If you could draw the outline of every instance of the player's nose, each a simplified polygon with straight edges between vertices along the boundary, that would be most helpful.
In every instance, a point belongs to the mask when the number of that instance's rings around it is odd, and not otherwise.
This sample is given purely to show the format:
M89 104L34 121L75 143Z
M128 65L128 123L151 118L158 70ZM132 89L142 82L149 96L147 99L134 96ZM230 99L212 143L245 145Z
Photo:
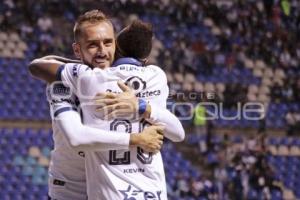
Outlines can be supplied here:
M98 46L98 50L97 53L103 54L104 52L105 47L103 42L99 42Z

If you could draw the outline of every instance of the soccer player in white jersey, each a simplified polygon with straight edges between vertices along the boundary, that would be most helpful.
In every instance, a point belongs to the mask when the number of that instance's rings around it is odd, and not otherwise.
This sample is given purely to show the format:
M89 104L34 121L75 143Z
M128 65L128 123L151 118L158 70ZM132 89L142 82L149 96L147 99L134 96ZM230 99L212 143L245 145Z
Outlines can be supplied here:
M112 148L128 148L129 145L138 145L153 151L157 151L160 148L162 136L158 133L160 128L155 128L144 130L144 134L135 134L130 136L126 133L116 134L112 132L105 131L84 126L80 126L80 130L94 137L91 139L88 137L72 137L71 144L66 135L53 119L53 137L55 145L54 149L51 154L51 160L49 168L49 199L68 200L83 200L87 199L86 186L85 169L84 165L83 152L78 150L82 145L90 148L102 150ZM113 28L111 23L101 11L93 10L81 15L76 25L75 32L80 41L76 40L74 44L75 52L83 53L81 57L85 63L89 65L102 68L109 67L114 57L115 45ZM72 123L81 124L81 118L78 112L74 112L77 108L78 103L74 94L70 93L69 89L64 87L60 83L48 88L48 95L51 111L51 117L58 116L66 113L70 113ZM30 72L35 76L48 82L55 80L53 76L47 76L52 72L56 72L58 66L64 62L68 62L71 60L55 56L49 56L42 59L35 59L29 66ZM101 50L96 49L100 46ZM85 37L78 37L83 35Z
M84 199L84 192L80 192L77 188L84 190L84 180L77 179L73 177L82 177L82 166L79 170L79 166L82 164L82 160L77 162L72 162L73 168L78 168L76 175L70 169L67 165L68 165L68 161L73 160L76 156L73 150L73 154L66 154L66 156L61 156L59 161L60 165L56 162L55 166L56 170L62 176L58 176L63 179L63 181L58 179L53 181L49 186L50 190L49 195L55 198L62 199ZM126 146L128 147L128 143L121 140L122 136L118 133L119 138L110 136L110 137L103 138L101 134L100 135L98 130L86 127L75 127L80 129L83 132L91 134L94 138L86 137L81 137L78 135L74 140L74 135L71 136L71 143L72 147L78 147L79 149L84 146L92 149L101 149L110 148L109 144L110 145L115 144L114 149L118 149L122 148ZM53 102L51 103L56 111L51 114L61 116L60 113L64 112L64 114L69 113L68 117L70 118L69 121L80 124L80 116L70 112L65 112L74 109L75 101L75 97L71 95L68 89L60 87L62 85L56 85L51 89L54 91L60 91L59 94L54 95L55 97ZM37 60L33 62L30 69L33 74L39 78L44 79L49 82L54 79L51 75L57 68L57 64L62 62L54 62L53 66L53 58L66 62L69 60L55 56L51 56L44 60ZM144 130L144 132L149 134L144 134L145 137L133 137L132 133L130 136L130 144L135 144L144 148L149 151L157 151L160 147L157 142L155 136L158 137L152 132L158 131L158 127L157 130ZM97 63L101 58L106 59L107 56L105 52L103 55L96 55ZM55 141L59 141L63 144L60 147L66 146L62 136L61 138L57 137L58 139ZM181 132L180 141L184 135L182 127L177 127L179 128L178 132ZM52 153L58 155L62 151L63 147L60 151L57 150ZM91 38L92 34L85 33L87 38ZM108 36L105 33L105 28L104 31L104 36ZM62 133L58 133L57 136L62 135ZM67 99L66 96L71 97L70 99ZM65 195L67 194L72 194L71 196ZM87 62L87 64L91 63L91 61ZM74 132L79 131L73 129ZM56 186L52 186L54 182ZM53 191L51 194L51 186ZM105 65L101 65L103 66L98 67L105 67ZM98 24L96 22L96 29ZM95 43L98 41L91 41ZM92 135L94 133L99 135ZM57 100L56 97L60 97ZM146 137L149 140L145 140ZM173 140L177 140L174 137ZM93 20L95 19L88 17ZM101 34L100 38L103 37ZM126 138L124 135L123 139ZM126 98L125 102L128 100ZM150 142L153 140L153 143ZM106 40L102 40L102 42ZM51 62L48 60L49 58ZM45 69L45 65L47 66ZM118 102L122 102L121 100ZM58 129L56 130L62 131ZM54 162L52 162L54 166ZM138 135L141 136L142 134ZM68 187L61 187L66 186Z
M164 72L158 67L153 65L145 66L143 62L149 54L151 50L152 29L151 26L140 21L136 21L124 29L119 35L117 41L118 52L124 55L139 58L139 60L132 58L121 58L116 60L112 67L104 70L96 68L92 70L87 66L78 64L66 64L62 70L59 70L62 81L67 85L74 89L80 101L83 114L84 123L102 129L109 129L112 131L125 131L129 133L141 131L148 122L135 116L133 121L132 116L120 115L120 112L115 112L117 108L126 109L126 105L118 103L114 105L114 95L111 93L119 93L121 91L117 83L118 80L125 80L127 84L133 87L140 101L148 101L152 109L155 108L156 112L166 109L166 102L168 95L168 91L167 80ZM86 168L88 195L90 200L109 199L123 200L128 199L167 199L167 194L163 164L160 152L154 153L145 152L141 147L130 147L129 150L92 151L92 150L86 151ZM97 111L95 103L91 101L98 92L104 93L110 91L110 99L106 99L98 100L98 103L111 104L108 106L104 105ZM173 132L171 129L177 126L175 122L173 127L166 127L165 137L172 139L182 137L179 133ZM177 119L170 118L163 121L169 125ZM159 116L163 115L167 117L171 115L168 115L161 111ZM107 118L116 118L107 122ZM146 106L142 109L146 110ZM102 117L104 120L98 119Z

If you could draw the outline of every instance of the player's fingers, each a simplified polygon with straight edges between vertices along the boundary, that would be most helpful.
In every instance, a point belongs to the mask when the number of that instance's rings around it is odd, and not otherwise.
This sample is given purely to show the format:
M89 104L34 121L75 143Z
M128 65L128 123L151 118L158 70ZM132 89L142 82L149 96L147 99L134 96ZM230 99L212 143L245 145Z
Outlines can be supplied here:
M110 92L107 92L103 93L97 93L94 98L94 100L100 100L106 98L111 99L116 98L117 94Z
M154 151L149 151L152 152L154 154L158 153L158 150L152 150Z
M105 97L105 93L97 93L94 98L94 100L101 99Z
M128 109L129 110L131 106L130 104L122 102L121 102L115 105L116 110L117 109Z
M152 152L155 153L158 149L158 145L157 145L154 144L150 147L148 152Z
M149 153L152 152L154 153L156 149L153 147L148 148L145 149L143 150Z
M159 136L158 134L157 138L162 141L164 137L163 135L159 133Z
M137 113L133 112L131 108L125 105L123 106L125 107L122 107L116 110L117 115L122 118L127 119L133 119L137 118L138 114L137 116Z
M118 110L114 110L105 116L105 118L108 118L106 119L111 120L117 118L124 118L128 119L130 116L130 114L129 114L127 109L116 109Z
M164 134L164 131L163 130L159 130L157 131L163 138Z
M106 115L112 112L114 108L114 106L112 105L107 105L109 106L104 106L98 107L97 106L96 111L101 113L105 113L105 115Z
M123 92L127 92L131 91L131 88L126 85L126 84L121 81L118 81L117 83L120 88Z
M158 153L159 150L160 152L161 147L159 144L156 149Z
M99 107L107 105L111 105L119 103L118 102L118 100L116 99L112 99L102 98L104 99L99 99L95 100L96 105L101 105Z
M161 146L157 144L155 150L158 152L161 148Z
M163 144L163 140L159 140L159 142L158 142L161 147Z
M111 98L112 99L117 97L117 94L111 92L107 92L106 94L105 92L105 97L107 98Z
M99 112L112 112L114 110L123 109L127 109L128 107L128 105L123 103L116 103L118 104L106 105L105 105L97 107L96 111L97 110Z
M163 132L165 128L164 126L158 125L159 126L154 126L155 129L158 133L163 134Z

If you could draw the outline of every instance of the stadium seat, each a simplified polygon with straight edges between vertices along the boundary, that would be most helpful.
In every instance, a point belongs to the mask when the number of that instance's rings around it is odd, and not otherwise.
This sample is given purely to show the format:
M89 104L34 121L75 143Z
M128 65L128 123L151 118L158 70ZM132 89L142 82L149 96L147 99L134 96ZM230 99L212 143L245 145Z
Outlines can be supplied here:
M172 75L170 74L172 73L166 73L168 83L169 82L173 82L174 80Z
M6 32L0 32L0 41L6 41L8 38L8 36Z
M244 64L246 68L253 69L254 68L254 64L253 60L247 58L244 60Z
M25 165L25 161L23 157L21 156L16 156L14 159L13 164L17 166L21 166Z
M272 78L274 75L274 73L272 69L268 67L268 69L267 67L264 71L264 76L262 77L267 78Z
M184 78L186 82L187 81L191 83L194 83L196 80L195 75L191 73L187 73L187 75L186 73Z
M284 145L280 145L278 148L278 150L277 155L284 156L288 156L289 155L289 151L288 147Z
M268 150L272 153L270 154L277 155L278 155L278 148L277 147L273 145L269 145L268 148Z
M41 156L41 153L39 148L34 146L33 146L29 148L29 155L35 158L37 158Z
M204 87L202 83L200 82L195 82L194 85L194 91L200 93L204 92Z
M184 79L183 75L180 73L175 73L174 76L174 80L179 83L183 83Z

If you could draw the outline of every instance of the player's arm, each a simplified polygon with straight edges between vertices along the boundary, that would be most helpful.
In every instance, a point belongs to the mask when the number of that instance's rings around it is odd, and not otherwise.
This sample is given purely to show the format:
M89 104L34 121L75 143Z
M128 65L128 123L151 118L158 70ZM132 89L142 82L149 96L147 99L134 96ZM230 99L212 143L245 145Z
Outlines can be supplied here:
M98 107L98 111L102 113L107 113L104 119L125 118L129 118L131 119L140 114L143 113L140 117L146 119L152 124L161 124L165 125L164 136L174 142L178 142L183 141L185 136L185 132L181 123L177 117L166 109L165 103L167 99L168 93L168 88L167 83L161 84L162 88L161 91L165 93L164 97L161 98L161 102L160 106L153 104L151 105L141 99L136 98L131 88L127 87L124 83L118 82L119 87L124 91L120 94L107 93L99 96L96 100L97 104L103 105Z
M51 83L57 80L57 71L59 70L60 66L64 65L66 63L80 63L80 61L78 60L74 60L58 56L53 55L49 55L41 58L35 59L30 63L28 67L29 71L34 77L42 80L48 82L46 83Z
M63 70L61 70L60 78L64 84L67 84L73 87L74 91L77 91L77 82L78 78L84 74L91 74L87 72L93 73L87 66L83 65L76 65L72 67L68 63ZM123 95L118 99L122 101L119 104L121 109L116 109L116 114L118 116L114 116L114 118L121 117L125 117L122 115L128 115L135 114L138 110L134 107L136 107L136 102L137 100L132 90L125 85L125 84L120 82L119 85L122 90L128 92L129 97L128 99L127 93L123 93ZM167 119L161 121L162 125L170 126L165 128L165 136L173 141L177 142L178 141L182 141L184 137L184 132L180 122L174 115L165 109L165 113L163 110L162 114L168 118L176 120L173 122ZM113 98L107 100L110 101L110 100L115 101L114 97L119 97L115 94L111 93L110 94ZM98 101L98 105L105 105L106 99L102 102ZM113 110L115 105L110 106L110 107L112 111L111 115L114 115L115 113ZM113 119L108 116L107 115L107 119ZM175 126L178 121L179 125ZM118 115L118 111L120 111L119 114L121 115ZM172 114L174 116L168 116ZM153 118L156 119L157 117ZM157 115L152 115L155 116Z
M150 105L149 103L147 106L147 110L149 110L144 113L144 118L149 122L152 124L161 124L165 126L164 136L174 142L180 142L184 140L185 136L185 132L182 125L180 121L175 115L165 108L163 108L154 104Z
M127 149L131 146L139 146L144 149L150 152L156 152L160 150L162 143L163 136L161 133L163 128L160 126L153 126L146 129L139 134L135 133L129 134L124 132L108 131L83 125L80 116L78 112L73 111L69 110L69 111L61 113L57 116L56 115L55 121L65 135L70 145L77 150L84 150L102 151L114 149L115 150Z
M167 82L167 78L165 72L159 68L155 66L154 66L157 70L157 84L155 84L159 87L157 89L161 91L161 95L160 95L156 98L152 100L150 104L148 103L146 108L147 108L143 116L146 119L151 123L154 124L163 124L166 126L165 131L165 136L169 139L174 142L179 142L184 140L185 136L185 132L181 123L179 119L172 113L166 108L167 99L169 95L169 90Z
M156 126L150 127L139 134L131 134L118 132L108 131L83 125L81 121L81 117L77 110L75 95L61 83L55 83L47 87L47 97L50 104L51 112L51 116L54 122L62 131L70 145L77 150L95 150L95 151L115 149L127 149L131 145L139 146L150 152L155 152L159 150L161 146L163 137L162 132L162 126Z

